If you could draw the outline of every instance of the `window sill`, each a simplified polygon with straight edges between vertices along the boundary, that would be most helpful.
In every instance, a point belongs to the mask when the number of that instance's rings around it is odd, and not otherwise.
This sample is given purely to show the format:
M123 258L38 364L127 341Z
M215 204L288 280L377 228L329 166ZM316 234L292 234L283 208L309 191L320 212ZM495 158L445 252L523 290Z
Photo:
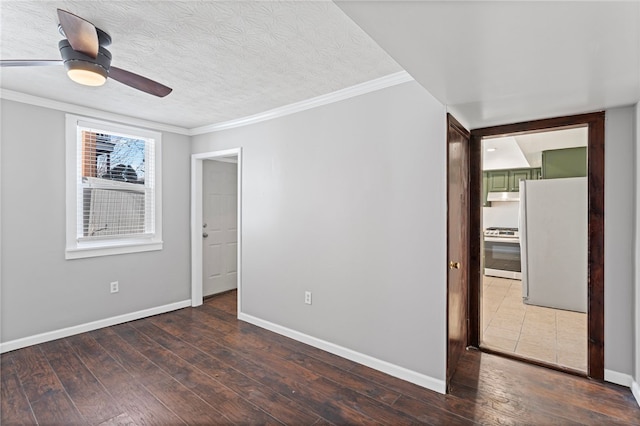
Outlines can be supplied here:
M65 259L70 260L75 259L113 255L126 254L142 252L163 250L163 241L150 241L126 241L112 242L97 244L93 241L91 244L81 243L74 247L67 247L65 254Z

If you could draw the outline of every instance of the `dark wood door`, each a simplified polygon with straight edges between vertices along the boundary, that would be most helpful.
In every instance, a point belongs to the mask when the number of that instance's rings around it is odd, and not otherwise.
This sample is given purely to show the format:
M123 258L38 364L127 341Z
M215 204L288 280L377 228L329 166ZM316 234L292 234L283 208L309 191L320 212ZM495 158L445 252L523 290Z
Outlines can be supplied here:
M447 391L460 357L467 345L468 324L468 286L469 222L469 132L456 121L449 113L447 119L448 128L447 145L447 188L448 217L447 222L448 241L447 307L448 324L447 335L447 368L446 375Z

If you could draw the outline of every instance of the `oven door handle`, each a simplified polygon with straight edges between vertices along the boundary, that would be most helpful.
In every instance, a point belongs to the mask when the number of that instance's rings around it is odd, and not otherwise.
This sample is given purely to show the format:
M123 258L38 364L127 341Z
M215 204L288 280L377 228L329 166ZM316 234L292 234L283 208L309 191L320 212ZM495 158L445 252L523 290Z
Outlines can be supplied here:
M509 238L489 237L484 237L484 241L487 242L494 242L512 244L519 244L519 238Z

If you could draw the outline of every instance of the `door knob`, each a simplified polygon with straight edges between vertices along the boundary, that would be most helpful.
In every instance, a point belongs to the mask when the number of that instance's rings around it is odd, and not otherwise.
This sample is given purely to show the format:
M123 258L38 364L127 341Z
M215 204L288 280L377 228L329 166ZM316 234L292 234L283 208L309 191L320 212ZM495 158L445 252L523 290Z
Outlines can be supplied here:
M208 237L208 233L205 232L202 234L203 238L207 238Z
M460 262L449 261L449 269L460 269Z

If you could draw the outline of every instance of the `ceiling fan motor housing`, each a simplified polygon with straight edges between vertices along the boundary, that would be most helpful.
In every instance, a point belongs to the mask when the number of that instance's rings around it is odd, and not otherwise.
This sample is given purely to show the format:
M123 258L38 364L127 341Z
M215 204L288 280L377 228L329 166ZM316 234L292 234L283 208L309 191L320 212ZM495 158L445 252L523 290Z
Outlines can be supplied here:
M112 57L109 51L100 45L97 57L94 59L89 56L77 51L72 48L68 40L64 39L59 42L59 48L63 62L67 71L75 69L82 69L92 71L106 78L109 70Z

